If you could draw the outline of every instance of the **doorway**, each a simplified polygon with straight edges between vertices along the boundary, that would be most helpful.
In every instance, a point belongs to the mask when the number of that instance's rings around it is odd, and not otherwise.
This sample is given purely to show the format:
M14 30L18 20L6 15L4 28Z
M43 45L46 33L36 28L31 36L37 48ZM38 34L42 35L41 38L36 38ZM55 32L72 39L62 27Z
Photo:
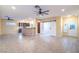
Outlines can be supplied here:
M48 22L42 22L40 25L40 34L45 35L51 35L56 36L56 21L52 21Z
M39 21L37 25L38 29L38 33L40 33L40 26L41 28L40 23Z

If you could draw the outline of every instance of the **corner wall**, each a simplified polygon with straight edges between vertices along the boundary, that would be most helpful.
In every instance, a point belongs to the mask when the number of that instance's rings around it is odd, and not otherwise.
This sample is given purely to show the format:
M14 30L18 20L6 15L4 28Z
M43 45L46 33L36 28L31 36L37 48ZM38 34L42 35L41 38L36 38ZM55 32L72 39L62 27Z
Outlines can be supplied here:
M61 22L62 24L61 20L61 16L57 16L56 19L56 36L58 37L62 37L62 30L61 32L62 29Z
M78 29L77 31L78 27L78 22L77 24L78 20L77 22L78 18L77 16L70 16L68 17L63 17L63 28L64 30L64 26L67 25L68 27L66 32L65 33L63 29L63 35L66 36L70 36L77 37ZM74 22L76 26L77 30L76 28L76 32L73 33L70 29L69 26L70 22L71 23Z
M59 37L67 36L75 37L76 37L79 38L79 17L77 16L69 16L71 17L64 16L60 17L62 16L57 16L56 19L56 36ZM74 22L77 26L77 32L76 30L75 36L74 35L74 33L71 33L72 35L69 34L70 30L69 27L67 31L68 32L64 32L64 26L67 22L67 24L71 22Z

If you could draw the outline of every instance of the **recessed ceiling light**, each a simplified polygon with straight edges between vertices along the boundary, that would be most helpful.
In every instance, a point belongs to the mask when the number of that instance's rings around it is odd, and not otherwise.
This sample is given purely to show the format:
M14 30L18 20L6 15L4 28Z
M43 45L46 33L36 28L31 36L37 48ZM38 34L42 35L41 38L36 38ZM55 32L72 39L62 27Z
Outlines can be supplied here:
M14 6L10 7L14 10L17 8Z
M64 10L66 9L61 9L62 12L66 11Z

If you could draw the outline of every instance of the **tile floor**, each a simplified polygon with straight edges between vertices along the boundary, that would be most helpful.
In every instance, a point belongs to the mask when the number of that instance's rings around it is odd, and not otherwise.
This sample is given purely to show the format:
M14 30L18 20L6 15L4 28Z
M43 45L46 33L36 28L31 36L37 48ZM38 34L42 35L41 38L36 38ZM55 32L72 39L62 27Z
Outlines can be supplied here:
M79 51L79 39L76 38L66 37L59 38L54 36L48 36L40 35L32 36L28 36L14 35L3 35L5 36L0 36L0 53L18 53L16 52L21 53L78 53Z

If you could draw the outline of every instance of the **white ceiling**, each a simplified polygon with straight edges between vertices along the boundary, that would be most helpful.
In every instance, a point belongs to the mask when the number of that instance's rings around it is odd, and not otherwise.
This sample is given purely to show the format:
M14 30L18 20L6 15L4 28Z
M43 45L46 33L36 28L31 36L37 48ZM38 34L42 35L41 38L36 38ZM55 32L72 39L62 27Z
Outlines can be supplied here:
M16 8L16 10L12 10L11 5L0 5L0 17L5 18L5 16L10 16L11 17L20 19L30 17L31 18L35 18L36 16L34 11L36 11L36 8L35 10L34 5L14 5ZM50 10L49 15L45 15L48 16L59 16L63 15L61 16L66 15L79 15L79 5L41 5L40 7L44 10ZM65 9L64 13L63 11L62 13L61 9Z

